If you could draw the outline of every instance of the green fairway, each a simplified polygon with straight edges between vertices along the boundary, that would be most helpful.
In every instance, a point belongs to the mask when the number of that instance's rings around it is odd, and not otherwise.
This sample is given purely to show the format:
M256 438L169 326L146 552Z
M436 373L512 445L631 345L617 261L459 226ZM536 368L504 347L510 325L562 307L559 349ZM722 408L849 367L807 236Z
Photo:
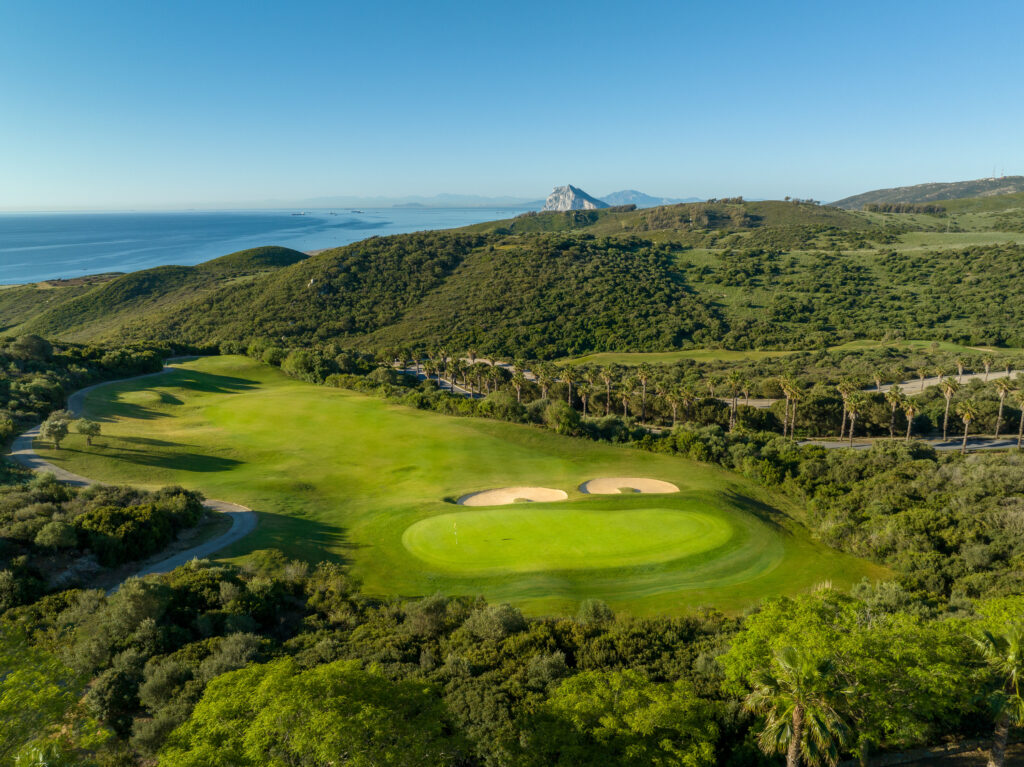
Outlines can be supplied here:
M702 605L737 611L766 596L807 590L826 580L838 586L887 574L881 568L814 543L786 513L784 501L733 473L678 458L558 436L544 429L481 419L456 418L399 406L348 391L316 386L285 377L277 369L239 357L213 357L177 364L176 370L159 376L101 387L85 397L86 415L101 422L104 434L90 448L74 433L59 452L39 444L42 455L71 470L107 482L128 482L150 487L174 483L253 508L260 515L257 531L222 553L225 558L240 558L258 549L275 548L294 558L347 561L369 594L414 596L438 592L486 596L489 600L510 601L535 614L573 612L583 598L604 598L614 609L640 614L681 613ZM566 502L467 508L450 501L471 492L510 486L539 486L567 491ZM680 493L589 496L577 490L581 483L599 476L658 478L678 485Z

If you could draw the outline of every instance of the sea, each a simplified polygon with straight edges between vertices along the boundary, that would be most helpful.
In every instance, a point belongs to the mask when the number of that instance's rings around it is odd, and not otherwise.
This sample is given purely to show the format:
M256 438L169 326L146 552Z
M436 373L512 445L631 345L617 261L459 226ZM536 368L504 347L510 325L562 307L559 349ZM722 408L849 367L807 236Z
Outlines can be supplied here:
M410 208L314 210L299 211L287 210L85 213L0 213L0 285L18 284L112 272L131 272L162 265L193 265L240 250L267 245L282 246L305 252L337 247L374 236L459 227L518 215L522 209L507 208Z

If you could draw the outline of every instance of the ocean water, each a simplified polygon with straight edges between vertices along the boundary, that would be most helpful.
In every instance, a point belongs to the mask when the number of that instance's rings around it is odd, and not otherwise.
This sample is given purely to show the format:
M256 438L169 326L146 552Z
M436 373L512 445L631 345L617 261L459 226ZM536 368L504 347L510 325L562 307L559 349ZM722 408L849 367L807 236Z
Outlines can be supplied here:
M109 272L130 272L162 265L194 265L238 250L267 245L277 245L305 251L336 247L374 236L458 227L517 215L521 210L509 208L424 209L387 209L346 210L307 210L303 216L284 210L139 213L0 213L0 284L15 284Z

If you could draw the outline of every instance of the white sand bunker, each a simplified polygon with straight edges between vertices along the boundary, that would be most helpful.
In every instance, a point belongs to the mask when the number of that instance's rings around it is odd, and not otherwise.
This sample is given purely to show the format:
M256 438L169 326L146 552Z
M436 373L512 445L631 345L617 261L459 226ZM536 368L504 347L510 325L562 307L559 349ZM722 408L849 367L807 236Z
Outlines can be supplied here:
M518 501L541 502L562 501L568 498L567 492L560 490L541 487L507 487L472 493L459 498L457 504L471 506L486 506L512 504Z
M587 494L618 494L623 492L648 493L674 493L679 492L679 488L674 484L664 481L655 479L631 477L606 477L589 480L578 487L580 491Z

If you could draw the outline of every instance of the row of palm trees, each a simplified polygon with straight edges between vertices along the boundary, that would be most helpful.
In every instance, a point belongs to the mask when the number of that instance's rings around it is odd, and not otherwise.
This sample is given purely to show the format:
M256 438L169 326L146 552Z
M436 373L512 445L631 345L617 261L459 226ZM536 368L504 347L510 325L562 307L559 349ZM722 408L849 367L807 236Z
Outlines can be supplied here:
M843 402L843 416L839 439L843 437L849 420L849 437L851 444L857 417L867 406L867 395L848 381L843 381L836 385ZM920 413L920 405L907 395L898 384L894 384L885 393L885 398L890 407L890 421L889 428L890 438L894 438L896 411L903 411L907 421L906 441L910 441L913 419ZM1024 389L1016 389L1008 377L995 379L993 384L999 396L999 405L994 437L998 439L1003 423L1003 415L1006 398L1011 395L1014 402L1022 411L1018 431L1017 448L1021 448L1024 437ZM965 399L958 402L952 407L953 411L961 420L964 426L962 438L961 452L965 452L971 423L978 421L979 409L974 399ZM961 389L957 379L951 378L941 378L939 386L945 401L943 420L943 440L948 439L950 410L955 396Z
M737 371L732 371L722 380L710 376L701 382L705 395L694 382L678 383L656 374L652 366L644 364L628 370L624 376L611 367L579 369L572 366L558 367L549 363L540 363L532 373L523 360L516 360L509 371L501 366L479 359L475 350L469 350L464 358L451 356L445 349L439 349L423 361L414 360L413 364L427 376L459 386L473 396L488 394L510 384L520 405L530 380L537 385L542 399L547 399L554 385L560 382L566 389L566 399L571 407L580 402L583 416L599 414L601 408L606 416L621 408L622 417L628 417L635 402L640 408L632 413L643 423L647 423L650 394L658 396L671 412L673 427L678 423L680 412L686 413L703 397L709 396L726 401L729 407L729 430L734 430L738 422L738 407L741 397L749 404L752 383ZM964 425L961 449L965 452L971 424L978 420L980 410L973 400L965 399L955 403L966 360L957 359L958 377L946 377L941 369L919 369L918 374L922 382L930 375L937 377L945 402L943 421L943 440L948 439L951 410ZM866 413L870 402L869 395L847 379L836 386L843 404L839 436L853 442L858 419ZM889 437L895 439L896 413L903 412L907 423L904 440L911 440L914 420L922 407L896 383L883 394L890 407ZM783 436L794 436L798 406L807 394L791 376L781 376L777 381L785 403L782 419ZM1001 377L992 382L1000 398L995 437L1002 432L1005 400L1012 395L1012 401L1022 410L1018 433L1018 448L1024 440L1024 389L1015 388L1008 377ZM878 369L873 375L878 391L886 375ZM984 357L983 363L987 379L993 358Z

